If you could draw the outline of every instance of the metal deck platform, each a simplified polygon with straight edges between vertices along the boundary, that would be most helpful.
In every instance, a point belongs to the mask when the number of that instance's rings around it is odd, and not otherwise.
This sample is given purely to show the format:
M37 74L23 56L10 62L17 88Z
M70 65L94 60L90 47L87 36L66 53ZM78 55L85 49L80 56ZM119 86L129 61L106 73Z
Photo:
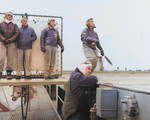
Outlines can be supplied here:
M27 116L27 120L61 120L51 100L44 87L42 86L34 86L35 89L37 89L37 97L31 99L30 104L30 109L28 111ZM22 120L21 109L20 104L21 106L21 102L20 98L15 102L14 103L11 99L12 89L12 87L5 86L3 87L6 94L11 111L9 112L1 112L0 110L0 120ZM2 89L0 86L0 102L4 105L9 108L6 103L6 101L4 95L2 91Z

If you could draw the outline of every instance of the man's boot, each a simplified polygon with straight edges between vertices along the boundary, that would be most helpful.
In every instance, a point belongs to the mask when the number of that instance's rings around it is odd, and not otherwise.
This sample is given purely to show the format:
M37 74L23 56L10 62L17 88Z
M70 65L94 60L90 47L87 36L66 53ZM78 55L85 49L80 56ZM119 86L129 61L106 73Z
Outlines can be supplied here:
M44 78L45 80L50 78L47 77L49 77L50 67L48 64L46 67L45 65L44 72Z
M7 70L7 80L11 80L12 78L11 74L12 70Z
M2 72L0 72L0 80L2 77Z
M20 77L22 76L16 76L15 79L17 79L17 80L22 78Z
M46 73L44 75L44 79L48 79L49 76L49 72L47 70Z
M33 78L29 75L25 77L27 78L25 79L31 79Z
M49 79L54 79L56 77L52 76L53 70L54 72L54 67L50 67L50 72Z

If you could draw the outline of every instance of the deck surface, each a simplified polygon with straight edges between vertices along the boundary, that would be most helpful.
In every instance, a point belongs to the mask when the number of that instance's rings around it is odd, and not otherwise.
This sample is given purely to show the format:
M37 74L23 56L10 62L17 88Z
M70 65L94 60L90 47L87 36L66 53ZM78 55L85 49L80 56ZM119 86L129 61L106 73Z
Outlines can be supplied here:
M60 120L57 113L56 112L54 106L45 89L43 86L34 86L35 89L37 89L37 97L36 97L30 101L30 111L28 111L27 120ZM2 88L4 88L6 95L11 109L12 111L13 109L12 116L10 112L0 112L0 120L22 120L21 111L21 106L20 108L21 102L21 100L19 99L15 102L12 101L10 95L11 97L12 91L12 87L5 86ZM2 93L2 89L0 86L0 102L7 107L8 107L4 98L4 94Z
M16 85L51 85L49 84L53 85L57 85L55 84L60 85L62 85L67 84L67 80L62 78L58 78L60 79L50 79L46 80L42 79L32 79L30 80L26 79L22 79L18 80L14 79L11 80L3 79L0 80L0 86Z
M143 86L150 85L150 72L134 72L126 71L128 72L115 71L117 72L113 71L107 72L108 71L103 71L101 72L95 72L91 75L93 75L97 76L98 80L98 82L102 84L105 83L110 83L120 85L125 85L134 86L138 85L137 86L141 85ZM70 73L66 72L68 73L64 73L63 76L63 78L64 76L66 80L68 80L70 76Z
M105 83L109 82L110 83L122 85L122 84L125 85L143 85L150 84L150 72L94 72L92 75L98 76L97 77L99 81L99 83ZM72 72L64 72L62 77L60 77L57 79L50 79L46 80L42 79L34 79L30 80L24 79L16 80L14 79L10 80L2 79L0 80L0 84L1 86L10 85L50 85L48 84L55 85L62 85L67 84L68 79L69 81L70 73Z
M98 76L97 77L99 81L98 82L102 84L103 83L109 83L121 85L130 85L128 86L134 85L132 86L139 85L150 85L150 72L119 72L109 72L106 71L102 72L94 72L92 75ZM57 79L50 79L46 80L42 79L35 79L29 80L25 79L17 80L13 79L11 80L1 79L0 82L0 86L11 85L51 85L66 85L68 80L69 80L70 74L72 72L64 72L62 77L60 77Z

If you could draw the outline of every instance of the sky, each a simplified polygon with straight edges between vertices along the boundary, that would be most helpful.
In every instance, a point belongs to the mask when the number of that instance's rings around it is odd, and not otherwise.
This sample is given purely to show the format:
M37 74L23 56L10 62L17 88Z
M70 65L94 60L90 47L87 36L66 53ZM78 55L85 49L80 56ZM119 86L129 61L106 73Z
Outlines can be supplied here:
M120 70L125 70L126 67L128 71L129 70L146 70L150 69L150 8L150 0L73 0L41 0L0 0L0 12L4 12L10 11L14 13L19 13L21 14L25 13L37 15L63 16L63 43L65 47L65 50L63 54L63 70L73 70L86 60L84 55L83 50L81 39L81 33L84 28L86 28L85 23L87 19L93 17L96 27L94 30L98 33L99 38L105 54L112 62L113 66L109 65L105 59L103 59L104 66L105 70L116 70L118 66Z

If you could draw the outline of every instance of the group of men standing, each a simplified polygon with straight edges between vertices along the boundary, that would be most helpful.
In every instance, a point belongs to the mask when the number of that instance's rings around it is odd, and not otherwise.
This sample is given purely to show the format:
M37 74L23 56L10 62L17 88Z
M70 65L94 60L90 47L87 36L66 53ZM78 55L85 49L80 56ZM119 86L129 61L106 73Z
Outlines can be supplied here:
M7 12L2 23L0 23L0 76L1 78L2 74L2 73L5 61L5 57L7 56L7 63L6 67L7 75L7 79L12 79L12 78L11 74L13 70L16 70L16 79L20 79L21 77L21 73L24 60L25 61L25 67L26 77L27 79L31 79L31 72L30 74L31 68L32 42L34 42L37 38L37 36L33 28L29 27L28 25L28 21L26 17L23 17L21 21L22 26L19 29L18 26L12 22L13 18L13 14L11 12ZM44 67L45 73L44 77L45 79L52 78L52 72L54 71L55 61L55 57L57 49L58 44L61 48L61 52L65 51L64 50L64 47L61 40L59 36L58 30L54 28L55 26L55 19L50 19L48 23L48 27L43 30L42 29L41 38L41 51L44 52L45 56L45 63ZM97 51L96 47L100 50L102 57L104 54L104 52L100 44L99 39L97 34L94 30L95 26L94 22L92 18L91 18L86 21L86 26L88 27L84 29L81 35L81 39L83 43L83 50L86 58L91 62L92 66L92 72L93 72L97 64ZM18 56L17 62L16 63L15 56ZM25 55L25 57L23 61L23 59L23 55Z
M86 91L88 87L94 86L93 90L95 94L96 84L98 81L98 77L91 75L96 67L97 63L97 59L98 49L99 49L102 56L105 54L102 48L97 34L94 30L95 26L94 22L92 18L91 18L86 21L87 28L83 30L81 35L81 39L83 43L83 50L87 61L83 63L71 73L68 83L64 103L62 109L62 120L89 120L89 97ZM32 43L38 38L33 28L28 26L28 20L24 16L21 21L22 26L19 29L18 26L12 22L13 18L13 14L11 12L7 12L2 23L0 23L0 79L2 76L2 74L6 56L7 56L7 63L6 67L7 75L7 79L12 79L11 72L16 69L16 79L21 79L21 73L24 62L23 64L24 59L25 61L25 70L27 79L31 79L31 67ZM42 30L41 35L40 41L41 47L41 51L44 52L45 63L44 68L45 72L44 79L53 78L52 75L54 69L56 58L57 45L61 46L61 52L65 51L61 40L59 36L58 30L54 28L55 26L55 19L50 19L48 22L48 27ZM17 65L16 62L15 56L18 56ZM18 66L15 69L14 66Z
M12 79L12 71L16 71L16 79L21 79L21 72L23 68L23 64L25 63L25 71L26 75L25 78L27 79L31 79L31 68L32 44L37 38L37 36L33 28L29 27L28 25L28 21L26 17L23 17L21 21L22 26L19 29L18 26L12 22L13 18L13 14L11 12L7 12L2 23L0 23L0 77L1 79L3 70L4 66L6 56L7 58L7 66L6 64L7 79L10 80ZM57 47L58 44L61 48L61 52L65 51L64 50L64 47L61 40L60 39L59 35L58 30L54 29L55 23L55 19L50 19L48 22L48 27L43 30L41 34L41 51L44 52L45 56L45 63L44 67L45 73L44 77L45 79L52 78L52 74L54 70Z

